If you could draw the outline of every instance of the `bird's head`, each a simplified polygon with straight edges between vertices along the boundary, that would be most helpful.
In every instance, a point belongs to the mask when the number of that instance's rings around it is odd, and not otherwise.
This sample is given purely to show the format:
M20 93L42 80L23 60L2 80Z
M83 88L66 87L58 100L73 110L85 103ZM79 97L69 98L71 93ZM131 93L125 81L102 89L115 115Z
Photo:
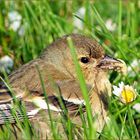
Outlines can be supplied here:
M93 80L91 79L95 80L97 74L101 73L105 73L105 74L110 70L117 71L122 73L125 74L126 72L127 71L125 62L119 59L116 59L105 54L103 47L97 43L98 42L92 39L81 35L74 34L67 37L69 37L72 39L73 43L74 46L76 51L77 57L86 81L90 83ZM72 70L74 66L72 64L72 59L70 56L71 60L68 60L66 65L69 67L70 66L72 67L68 69L70 70L70 69ZM71 54L67 53L67 57L68 56ZM66 58L65 60L67 60Z
M98 73L105 73L109 70L113 70L118 71L125 73L126 71L126 66L124 62L122 60L113 58L106 55L104 50L95 40L85 36L77 34L71 34L73 35L68 35L58 40L49 47L51 48L48 48L47 52L49 51L50 52L46 55L43 56L47 56L54 65L57 66L57 70L58 69L66 74L66 73L74 77L76 77L75 67L68 43L68 38L72 38L71 39L77 55L77 58L81 67L84 77L87 83L92 83L95 79Z

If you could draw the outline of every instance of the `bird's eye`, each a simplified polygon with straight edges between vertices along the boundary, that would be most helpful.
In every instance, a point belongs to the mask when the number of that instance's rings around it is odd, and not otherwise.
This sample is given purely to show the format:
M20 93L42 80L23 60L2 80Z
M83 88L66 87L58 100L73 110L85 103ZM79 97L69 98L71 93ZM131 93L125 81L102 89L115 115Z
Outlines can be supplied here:
M84 63L88 63L89 62L89 58L87 57L81 57L81 62Z

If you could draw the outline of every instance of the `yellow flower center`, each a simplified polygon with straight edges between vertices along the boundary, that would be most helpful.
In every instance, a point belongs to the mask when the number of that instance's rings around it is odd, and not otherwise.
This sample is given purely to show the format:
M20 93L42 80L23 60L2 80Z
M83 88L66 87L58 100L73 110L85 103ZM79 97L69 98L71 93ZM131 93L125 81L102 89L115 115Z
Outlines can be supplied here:
M122 101L125 103L129 103L133 101L136 97L136 92L134 90L130 89L128 89L124 87L123 91L121 93Z

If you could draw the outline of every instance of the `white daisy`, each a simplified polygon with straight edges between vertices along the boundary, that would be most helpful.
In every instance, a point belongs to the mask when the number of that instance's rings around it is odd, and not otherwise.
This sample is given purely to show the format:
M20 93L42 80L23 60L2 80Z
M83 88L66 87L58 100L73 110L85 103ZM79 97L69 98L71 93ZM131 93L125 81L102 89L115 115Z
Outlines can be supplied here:
M0 71L3 71L4 70L8 73L10 73L10 71L12 68L14 64L13 59L12 61L12 57L11 59L10 57L6 55L7 56L3 56L0 60Z
M19 28L21 24L22 16L16 11L12 11L8 13L9 27L11 29L14 31L17 31Z
M85 9L86 8L82 7L75 13L77 14L74 14L80 18L74 17L73 21L74 27L78 28L76 29L81 29L82 31L83 27L83 21L78 18L84 19L85 13Z
M135 100L137 95L137 93L135 89L131 86L127 85L123 85L125 84L122 82L118 84L120 85L118 87L113 85L113 94L119 97L120 101L126 104L131 102Z
M128 74L129 74L129 76L134 77L136 75L136 73L139 73L140 72L140 60L139 59L134 59L130 65L132 66L128 66ZM134 72L134 70L136 71ZM137 72L135 73L135 72Z
M132 108L135 109L139 114L140 112L140 103L136 103Z
M106 27L109 31L115 31L116 27L117 27L116 23L113 23L112 19L108 19L105 23Z

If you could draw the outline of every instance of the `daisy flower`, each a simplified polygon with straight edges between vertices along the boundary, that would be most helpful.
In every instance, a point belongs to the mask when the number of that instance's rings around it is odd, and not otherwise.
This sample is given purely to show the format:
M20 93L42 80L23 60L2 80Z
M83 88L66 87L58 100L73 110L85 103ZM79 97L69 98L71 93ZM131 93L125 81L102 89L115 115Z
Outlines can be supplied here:
M0 71L1 73L4 69L7 73L11 73L10 72L13 67L14 63L11 57L10 57L6 55L1 58L0 59Z
M135 100L137 95L137 93L135 89L131 86L127 85L123 85L125 84L122 82L120 83L119 83L118 87L113 85L113 94L119 97L120 101L125 104L129 103Z
M105 25L108 30L113 32L114 31L115 31L117 26L116 23L113 23L112 19L108 19L105 23Z
M73 21L74 27L76 27L78 29L82 30L83 28L83 21L76 17L74 17ZM81 7L76 13L76 15L82 19L84 19L85 14L85 10L86 11L84 7Z
M9 28L16 32L19 28L21 24L22 16L16 11L12 11L8 13L8 19L10 23L9 27L11 27Z
M140 112L140 103L136 103L132 108L138 112L139 114Z
M130 64L131 66L128 66L128 73L130 77L133 77L136 76L136 73L139 73L140 72L140 60L139 59L134 59L131 64ZM135 69L133 70L133 69ZM135 70L135 72L134 71ZM133 68L133 69L132 69ZM136 72L136 73L135 72Z

